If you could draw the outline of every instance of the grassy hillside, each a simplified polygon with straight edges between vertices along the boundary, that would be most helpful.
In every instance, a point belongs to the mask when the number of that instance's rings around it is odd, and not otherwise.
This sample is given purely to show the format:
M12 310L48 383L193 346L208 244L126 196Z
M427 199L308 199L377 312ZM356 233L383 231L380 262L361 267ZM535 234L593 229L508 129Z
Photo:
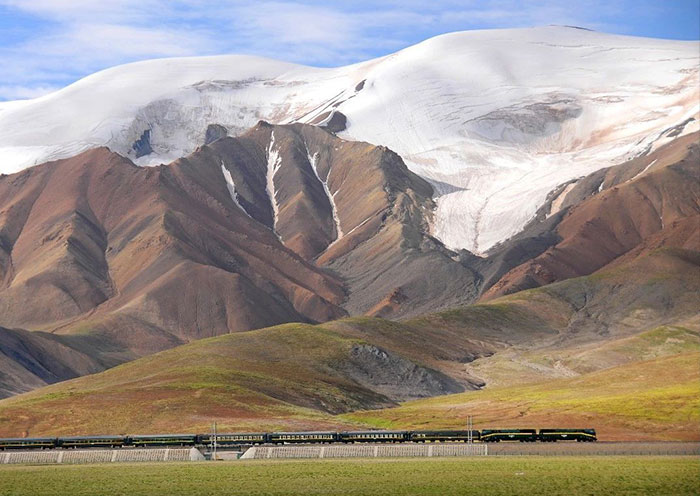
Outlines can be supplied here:
M374 411L357 412L340 416L343 420L367 423L379 428L462 428L468 415L474 415L476 427L573 427L594 426L602 440L700 440L700 351L688 353L632 363L568 379L553 380L534 384L497 388L408 402L397 408Z
M468 364L467 369L471 374L482 378L490 387L532 383L548 379L572 377L629 363L696 351L700 351L700 332L693 321L678 325L665 325L627 337L567 347L558 346L538 349L514 347L489 357L485 357Z
M316 428L339 423L329 414L365 408L378 408L396 404L393 398L426 396L462 390L456 382L441 374L421 367L392 354L382 353L359 340L344 337L320 327L290 324L261 330L234 334L199 341L119 366L104 372L60 383L0 402L0 436L19 435L27 431L30 435L96 432L114 433L194 430L207 431L213 421L218 421L221 429L293 429Z
M214 420L222 430L341 429L360 427L414 429L463 427L467 414L475 417L477 427L562 427L595 426L603 440L683 440L700 439L700 351L690 352L630 363L566 379L556 379L532 384L494 388L407 402L397 407L332 416L317 404L305 407L298 405L300 397L315 401L346 401L357 393L337 378L317 376L312 368L295 369L290 365L271 366L266 370L241 372L237 362L226 357L232 348L245 343L216 338L203 343L183 357L171 351L158 354L150 363L142 360L96 375L70 381L3 401L0 405L0 436L18 435L17 427L31 435L50 434L207 431ZM327 351L334 346L321 332L307 328L318 347L304 349L300 359L328 359ZM285 343L261 332L271 351ZM655 330L635 340L634 348L659 333ZM192 360L200 362L199 366L186 366ZM295 379L283 378L290 372ZM149 374L148 365L156 367Z

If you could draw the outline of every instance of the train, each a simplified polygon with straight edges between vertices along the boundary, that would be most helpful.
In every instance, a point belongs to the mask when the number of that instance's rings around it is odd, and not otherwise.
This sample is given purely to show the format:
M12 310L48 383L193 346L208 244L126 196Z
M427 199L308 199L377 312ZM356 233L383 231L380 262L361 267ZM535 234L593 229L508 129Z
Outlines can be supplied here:
M503 429L463 430L379 430L334 432L329 431L253 433L181 434L132 435L126 436L85 436L50 438L0 438L0 450L23 449L54 449L150 447L182 447L213 446L214 440L219 448L242 446L272 444L371 443L385 443L470 442L498 443L503 441L528 442L549 442L566 441L589 442L597 441L596 429L586 428L582 429Z

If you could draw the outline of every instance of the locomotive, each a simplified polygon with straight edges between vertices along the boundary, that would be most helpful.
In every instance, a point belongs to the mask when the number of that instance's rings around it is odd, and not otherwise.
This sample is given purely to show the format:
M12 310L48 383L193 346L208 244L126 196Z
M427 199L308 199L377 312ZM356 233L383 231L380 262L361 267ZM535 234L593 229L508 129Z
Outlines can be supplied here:
M597 441L595 428L579 429L501 429L465 430L420 430L416 431L384 430L352 431L335 432L331 431L302 432L242 433L200 434L171 434L116 436L87 436L52 438L0 438L0 450L19 449L52 449L152 447L183 447L212 446L215 440L217 447L230 447L269 444L373 443L405 443L466 442L471 441L488 443L513 441L520 442L549 442L566 441L589 442Z

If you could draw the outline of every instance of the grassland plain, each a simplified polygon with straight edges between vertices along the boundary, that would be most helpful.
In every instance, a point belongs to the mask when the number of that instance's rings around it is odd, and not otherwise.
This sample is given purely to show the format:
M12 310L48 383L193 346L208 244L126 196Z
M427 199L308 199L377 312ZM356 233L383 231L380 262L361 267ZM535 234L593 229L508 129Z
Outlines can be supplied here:
M366 423L379 428L419 429L424 428L452 428L461 426L468 415L476 415L475 427L548 427L582 425L596 427L601 440L700 440L700 352L691 352L632 363L571 378L457 394L407 402L396 408L351 413L340 416L345 420Z
M210 495L438 495L567 495L637 495L674 496L695 495L700 481L700 460L693 457L504 457L433 459L246 461L210 463L71 466L0 466L1 489L3 496L56 496L68 494L73 496Z

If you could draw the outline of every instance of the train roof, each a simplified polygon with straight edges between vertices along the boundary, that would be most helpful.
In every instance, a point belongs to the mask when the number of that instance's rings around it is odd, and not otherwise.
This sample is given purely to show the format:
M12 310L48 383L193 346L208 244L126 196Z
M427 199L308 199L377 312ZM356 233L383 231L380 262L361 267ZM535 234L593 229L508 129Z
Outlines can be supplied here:
M298 435L303 434L307 435L330 434L337 434L337 432L335 431L292 431L286 432L282 431L284 432L273 432L269 434L274 435Z
M405 430L368 430L366 431L344 431L340 434L404 434L410 431Z
M451 429L453 430L448 429L442 430L444 429L435 429L431 430L415 430L410 432L419 433L432 433L436 432L447 433L467 433L471 431L468 429L462 429L464 430L456 429ZM478 430L474 429L471 430L472 433L479 432Z
M60 437L57 439L64 440L90 440L97 439L101 440L106 439L123 439L127 436L121 435L99 435L95 436L70 436Z
M536 429L532 428L511 428L503 429L499 428L496 428L492 429L482 429L482 432L496 432L509 433L530 432L536 432Z
M27 441L34 441L38 442L45 441L54 441L58 438L53 437L51 438L0 438L0 442L6 442Z
M159 434L137 435L131 435L127 437L133 438L137 438L141 439L148 438L171 438L192 437L196 437L197 434L186 433L184 434Z
M589 431L593 431L596 429L590 428L545 428L538 431L543 432L574 432Z
M216 436L221 436L242 435L264 435L267 433L263 432L218 432L217 431ZM201 436L214 436L214 433L205 433L203 434L198 434Z

